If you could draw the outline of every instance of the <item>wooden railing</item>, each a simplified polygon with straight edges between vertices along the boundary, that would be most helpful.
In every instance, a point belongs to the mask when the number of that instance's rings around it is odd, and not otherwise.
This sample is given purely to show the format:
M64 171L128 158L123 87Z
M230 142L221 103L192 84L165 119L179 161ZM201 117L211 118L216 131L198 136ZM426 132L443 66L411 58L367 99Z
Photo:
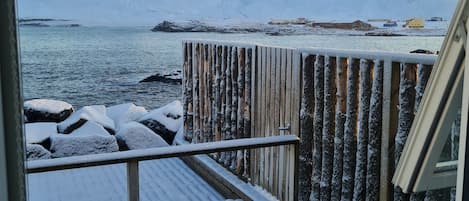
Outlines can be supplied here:
M431 55L361 51L349 51L333 49L294 49L212 41L184 41L184 84L185 130L186 138L193 142L227 140L236 138L255 137L299 133L300 139L299 192L299 200L353 200L394 200L394 196L399 196L399 190L394 191L390 181L401 152L436 57ZM253 183L261 186L281 200L293 200L292 182L291 151L286 148L266 148L250 152L232 153L227 157L221 154L215 158L241 176L245 176ZM205 109L205 113L199 112Z
M28 174L87 167L108 165L122 163L127 163L127 179L128 201L139 201L139 167L138 165L140 161L160 159L174 157L180 157L228 151L234 151L242 149L254 149L266 147L290 145L296 152L295 168L298 163L298 154L299 138L293 134L286 136L277 136L261 138L240 139L228 141L213 142L176 146L138 150L134 150L102 154L78 156L45 160L27 161L27 170ZM297 189L296 185L293 189Z

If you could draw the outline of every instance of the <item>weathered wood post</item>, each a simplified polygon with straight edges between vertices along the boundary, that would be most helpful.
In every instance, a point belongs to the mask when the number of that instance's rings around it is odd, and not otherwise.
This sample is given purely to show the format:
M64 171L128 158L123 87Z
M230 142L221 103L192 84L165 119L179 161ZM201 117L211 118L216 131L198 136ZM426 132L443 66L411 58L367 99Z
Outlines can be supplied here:
M302 201L310 200L309 199L311 192L311 184L312 162L312 148L313 136L311 131L313 130L314 101L314 68L313 63L315 60L315 56L309 55L304 57L303 66L303 72L302 77L303 81L303 85L302 87L303 91L301 111L301 133L299 167L299 192L298 199Z
M416 73L416 66L413 64L401 64L400 81L399 106L399 116L398 129L395 137L394 158L394 167L396 167L398 163L410 130L414 116L415 91ZM408 200L409 196L403 193L399 187L394 188L394 200L399 201Z
M358 89L359 65L359 60L350 58L348 60L348 67L347 90L347 115L345 124L344 139L344 158L342 184L342 190L341 201L351 201L353 197L354 183L355 172L356 156L356 149L357 119L358 97Z
M330 200L331 192L331 184L333 169L334 139L335 135L335 112L336 90L336 81L335 76L336 66L336 62L334 57L331 58L325 55L324 78L324 107L323 116L322 145L322 159L321 182L321 200Z
M340 200L341 196L342 183L343 165L344 135L346 116L347 84L347 59L338 57L336 59L337 66L336 64L337 94L336 101L335 126L334 149L333 173L332 177L331 188L331 200Z
M368 144L367 159L366 182L366 201L378 201L379 199L380 162L381 137L382 129L382 121L383 87L383 63L379 60L374 60L373 78L372 91L370 105L369 125Z
M322 130L323 126L324 94L324 56L316 55L316 60L314 66L314 77L315 99L314 126L313 146L313 165L312 188L312 192L310 200L315 201L320 201L320 183L321 179L322 159Z

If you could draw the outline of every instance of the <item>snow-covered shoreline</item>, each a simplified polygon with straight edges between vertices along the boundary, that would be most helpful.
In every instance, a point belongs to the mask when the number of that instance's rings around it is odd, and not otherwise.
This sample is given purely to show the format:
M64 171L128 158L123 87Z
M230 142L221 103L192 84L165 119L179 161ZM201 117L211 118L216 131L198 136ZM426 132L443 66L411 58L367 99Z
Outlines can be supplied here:
M167 146L172 144L178 130L182 124L182 107L180 102L176 100L160 108L148 112L144 107L138 106L132 103L126 103L107 107L103 105L92 105L83 107L76 111L70 104L63 101L44 99L33 99L25 102L25 132L27 155L27 160L47 159L92 154L102 153ZM35 118L30 118L33 113Z
M196 20L182 21L167 21L165 20L155 26L151 31L158 32L168 32L172 33L177 32L202 32L225 33L264 33L267 35L279 36L290 35L338 35L361 36L444 36L447 31L447 25L443 24L430 25L428 28L413 29L400 27L388 28L382 28L381 24L373 23L372 22L373 28L364 30L360 29L351 29L329 28L316 27L296 24L271 24L251 22L241 23L227 23L204 22Z

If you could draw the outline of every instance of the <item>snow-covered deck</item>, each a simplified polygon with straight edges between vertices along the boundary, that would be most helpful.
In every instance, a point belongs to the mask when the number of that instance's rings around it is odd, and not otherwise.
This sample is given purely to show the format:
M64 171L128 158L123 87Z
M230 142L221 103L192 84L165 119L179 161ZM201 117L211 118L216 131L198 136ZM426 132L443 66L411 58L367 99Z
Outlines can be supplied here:
M111 165L74 169L32 174L28 174L28 193L29 201L97 201L102 200L123 201L127 200L126 175L126 164ZM225 198L221 195L191 169L179 158L170 158L140 162L140 200L145 201L214 201L225 200Z

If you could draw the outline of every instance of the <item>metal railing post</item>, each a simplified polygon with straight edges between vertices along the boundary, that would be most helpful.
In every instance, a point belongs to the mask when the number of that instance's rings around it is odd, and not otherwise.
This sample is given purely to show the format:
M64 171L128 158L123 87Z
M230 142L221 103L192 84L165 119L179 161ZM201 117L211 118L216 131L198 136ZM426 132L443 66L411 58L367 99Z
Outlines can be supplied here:
M139 172L138 161L136 160L132 160L126 163L127 167L127 185L128 197L128 201L139 201Z

